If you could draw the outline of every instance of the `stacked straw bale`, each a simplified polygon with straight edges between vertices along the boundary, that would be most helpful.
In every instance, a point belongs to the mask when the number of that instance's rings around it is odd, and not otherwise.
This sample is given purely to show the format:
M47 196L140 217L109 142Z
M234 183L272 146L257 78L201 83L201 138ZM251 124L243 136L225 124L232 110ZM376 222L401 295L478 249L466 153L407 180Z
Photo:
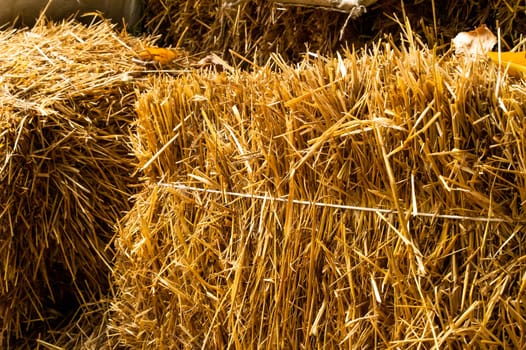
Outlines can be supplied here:
M434 52L420 47L412 35L400 49L387 42L359 52L349 52L334 58L306 58L293 68L278 57L252 72L218 73L195 72L184 76L152 79L150 89L139 96L137 130L134 147L146 186L120 227L114 276L116 290L109 331L121 346L135 349L158 348L248 349L377 348L523 348L526 344L526 285L525 238L526 164L525 83L500 74L496 66L484 61L469 63L451 56L438 57Z
M229 73L161 67L170 75L136 79L146 73L131 60L138 49L151 43L116 33L107 22L87 27L73 23L51 24L41 22L33 29L1 31L0 63L0 348L300 348L525 347L526 266L524 257L526 212L525 82L504 76L493 64L483 61L471 63L426 49L408 26L380 14L402 11L398 1L381 1L363 18L346 24L346 14L303 8L282 8L265 1L197 1L149 0L146 28L164 36L164 42L198 53L216 51L252 63L250 73L232 69ZM484 22L500 22L506 46L517 44L525 7L522 2L488 2L481 12L479 3L444 1L406 3L406 14L429 45L446 43L456 33ZM400 46L386 40L363 51L303 58L306 48L330 54L343 45L360 44L382 33L393 33L392 28L405 33Z
M367 9L367 13L356 19L349 19L348 14L309 7L281 6L272 1L263 0L148 0L145 27L149 32L162 35L165 44L184 48L193 53L205 51L215 51L229 61L236 61L236 56L230 55L232 51L260 64L264 63L272 53L278 53L288 61L298 61L307 50L327 55L345 47L357 47L388 34L398 39L402 30L395 19L407 17L411 23L414 31L420 34L430 46L448 48L451 40L458 32L472 29L484 23L494 30L500 26L504 47L511 48L519 42L526 31L526 4L522 1L471 1L438 0L432 1L410 0L402 2L398 0L380 0Z
M139 40L116 33L108 23L102 23L88 27L72 22L57 24L41 22L32 29L8 30L0 32L0 173L0 315L0 347L9 348L17 345L31 347L39 332L43 342L50 339L48 331L69 323L80 305L90 305L107 295L108 279L113 252L111 245L115 223L130 206L129 197L135 191L130 186L138 182L133 176L135 159L129 148L130 123L136 117L133 106L135 99L134 89L140 85L132 82L131 72L138 69L132 61Z

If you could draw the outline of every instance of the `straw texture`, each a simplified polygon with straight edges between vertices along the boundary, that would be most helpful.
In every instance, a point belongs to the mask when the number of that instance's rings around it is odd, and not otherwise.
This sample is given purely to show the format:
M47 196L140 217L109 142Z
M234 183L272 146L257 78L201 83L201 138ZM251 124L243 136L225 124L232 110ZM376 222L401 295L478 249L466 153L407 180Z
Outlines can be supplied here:
M145 28L148 32L161 35L161 40L166 45L181 47L193 53L214 51L231 62L238 61L232 51L260 64L264 64L273 53L279 53L287 62L298 62L306 51L317 52L328 56L346 47L361 47L368 42L375 41L389 35L398 40L403 31L394 18L408 18L413 31L425 39L430 47L436 46L442 49L447 49L452 38L461 31L471 30L485 22L495 33L499 26L504 47L509 49L518 44L526 30L526 4L522 1L469 1L435 0L427 1L413 0L407 1L383 0L367 7L367 12L352 20L347 13L311 7L283 6L264 0L242 0L238 1L208 0L148 0L145 22Z
M175 78L153 79L149 90L138 98L137 134L133 143L146 187L120 226L115 271L116 292L109 331L116 342L128 348L201 348L205 349L346 348L520 348L524 346L524 236L526 188L524 110L525 84L502 75L493 64L483 61L471 63L448 55L441 57L422 46L414 35L408 35L402 47L385 41L360 52L350 52L331 58L306 58L296 66L289 66L279 57L253 71L215 74L200 72Z
M150 37L132 38L104 22L85 27L72 22L54 24L43 21L31 29L0 31L0 175L0 349L202 349L525 348L526 317L525 213L526 193L526 87L521 77L511 77L490 60L471 60L453 55L448 43L455 34L486 22L493 31L499 23L503 50L519 44L524 27L524 1L473 2L433 1L380 1L355 21L345 14L313 8L275 6L267 1L203 1L149 0L145 26L150 33L160 34L159 49Z
M133 192L135 160L129 149L130 122L134 119L134 89L139 86L128 73L140 69L132 61L138 40L116 33L109 24L103 23L87 27L71 22L56 24L42 22L31 29L0 31L0 58L0 249L0 347L8 348L17 342L35 341L35 329L47 340L46 328L67 324L80 305L97 301L106 294L112 254L111 242L115 223L130 206L129 197Z

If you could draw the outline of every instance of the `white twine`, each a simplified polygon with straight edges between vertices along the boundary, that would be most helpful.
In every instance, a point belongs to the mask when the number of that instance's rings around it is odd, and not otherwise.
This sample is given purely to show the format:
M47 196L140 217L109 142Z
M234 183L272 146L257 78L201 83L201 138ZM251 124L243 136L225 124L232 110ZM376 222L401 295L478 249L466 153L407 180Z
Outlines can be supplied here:
M185 191L218 194L241 198L245 198L266 201L283 202L288 203L289 199L287 198L236 192L190 186L179 183L165 183L161 182L157 185ZM423 217L440 219L461 220L490 223L522 223L524 220L517 220L495 217L481 217L443 214L413 211L409 214L414 217ZM311 205L326 208L331 208L355 211L383 214L395 214L396 210L381 208L376 208L360 206L340 204L317 202L296 199L292 199L290 202L299 205ZM404 213L408 214L409 212Z

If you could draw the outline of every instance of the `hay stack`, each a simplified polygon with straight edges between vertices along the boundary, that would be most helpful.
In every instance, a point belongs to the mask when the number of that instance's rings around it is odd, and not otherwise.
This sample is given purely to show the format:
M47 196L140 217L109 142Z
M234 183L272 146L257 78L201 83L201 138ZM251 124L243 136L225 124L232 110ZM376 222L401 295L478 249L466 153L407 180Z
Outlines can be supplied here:
M271 63L250 73L214 74L196 72L182 77L153 79L149 91L139 96L137 131L134 147L146 186L120 228L115 273L116 293L110 330L118 343L128 348L276 349L399 348L524 347L526 266L524 261L526 180L525 113L526 89L521 82L501 77L496 66L486 62L470 64L451 56L441 57L417 45L414 37L409 37L407 47L398 49L388 42L359 53L347 52L342 59L306 59L293 69L276 56Z
M425 1L416 0L404 1L403 9L399 0L382 0L367 8L368 12L357 19L349 20L348 14L316 8L289 6L280 6L268 0L244 0L238 1L216 0L148 0L145 27L150 33L161 34L166 45L180 46L193 53L215 51L226 59L236 61L231 55L231 50L263 65L272 53L278 53L288 61L298 62L307 50L324 54L332 54L343 47L359 47L366 43L389 34L399 39L400 27L393 16L400 18L408 17L415 31L421 35L430 46L449 47L450 40L460 31L470 30L485 22L494 31L500 25L503 39L510 48L516 45L526 31L526 4L521 1L459 1L447 0Z
M109 265L113 255L111 243L115 223L130 206L129 197L137 180L132 176L135 160L129 149L130 122L136 117L133 106L135 100L133 79L129 72L139 69L132 61L139 40L117 34L109 24L103 23L88 27L72 22L53 25L42 22L32 29L1 31L0 36L1 49L0 56L0 275L0 347L9 348L17 344L32 347L36 337L49 340L55 336L48 331L67 324L80 305L94 303L107 294Z

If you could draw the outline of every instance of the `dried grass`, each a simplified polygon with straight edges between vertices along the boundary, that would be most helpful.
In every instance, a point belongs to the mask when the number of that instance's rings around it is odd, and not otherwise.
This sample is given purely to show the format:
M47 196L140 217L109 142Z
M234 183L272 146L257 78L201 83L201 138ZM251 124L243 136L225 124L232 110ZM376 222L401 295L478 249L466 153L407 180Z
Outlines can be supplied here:
M524 235L526 192L524 81L502 75L491 62L467 63L446 51L450 36L483 22L500 22L504 48L520 41L523 3L497 1L478 8L474 2L420 1L406 3L404 25L399 2L383 1L366 16L346 24L345 15L305 8L280 9L260 1L224 2L150 0L147 28L163 35L163 42L189 50L195 57L179 60L158 75L134 63L135 53L152 42L115 33L106 22L87 28L70 22L56 25L43 23L32 29L1 31L0 146L0 346L6 348L77 349L155 348L523 348L526 344ZM226 72L205 71L187 63L212 50L238 65ZM364 51L343 50L341 44L358 47L368 42ZM393 38L369 41L388 32Z
M522 348L526 345L524 235L526 190L524 82L503 76L490 62L467 63L448 54L442 57L420 45L411 33L400 47L384 41L359 52L346 52L333 58L306 58L293 68L276 54L269 63L250 72L216 73L198 72L178 77L153 78L147 92L139 96L137 128L134 147L145 186L119 230L114 280L116 291L109 330L115 344L129 348L247 349L378 348Z
M88 27L72 22L57 24L43 22L31 29L0 31L1 50L0 55L0 249L0 348L20 346L35 347L35 337L44 343L55 337L47 331L69 324L80 305L94 303L107 294L113 251L111 243L115 223L130 206L129 198L137 181L132 175L136 163L129 147L130 122L134 119L135 89L140 86L130 72L144 69L131 62L140 40L116 33L108 23L102 23Z
M231 50L253 61L263 64L273 53L278 53L287 61L298 62L306 51L318 52L328 56L346 47L359 47L388 35L398 39L401 33L400 27L394 18L408 18L415 32L423 37L430 47L436 46L447 49L451 40L458 32L472 29L485 22L493 31L499 26L506 47L513 47L519 42L526 31L526 4L522 1L464 1L442 0L423 1L419 0L402 1L396 0L381 0L369 8L367 13L354 20L349 20L348 14L314 8L290 6L280 6L264 0L206 0L148 0L145 27L150 33L160 34L165 45L182 47L195 54L205 51L214 51L230 61L236 61Z

